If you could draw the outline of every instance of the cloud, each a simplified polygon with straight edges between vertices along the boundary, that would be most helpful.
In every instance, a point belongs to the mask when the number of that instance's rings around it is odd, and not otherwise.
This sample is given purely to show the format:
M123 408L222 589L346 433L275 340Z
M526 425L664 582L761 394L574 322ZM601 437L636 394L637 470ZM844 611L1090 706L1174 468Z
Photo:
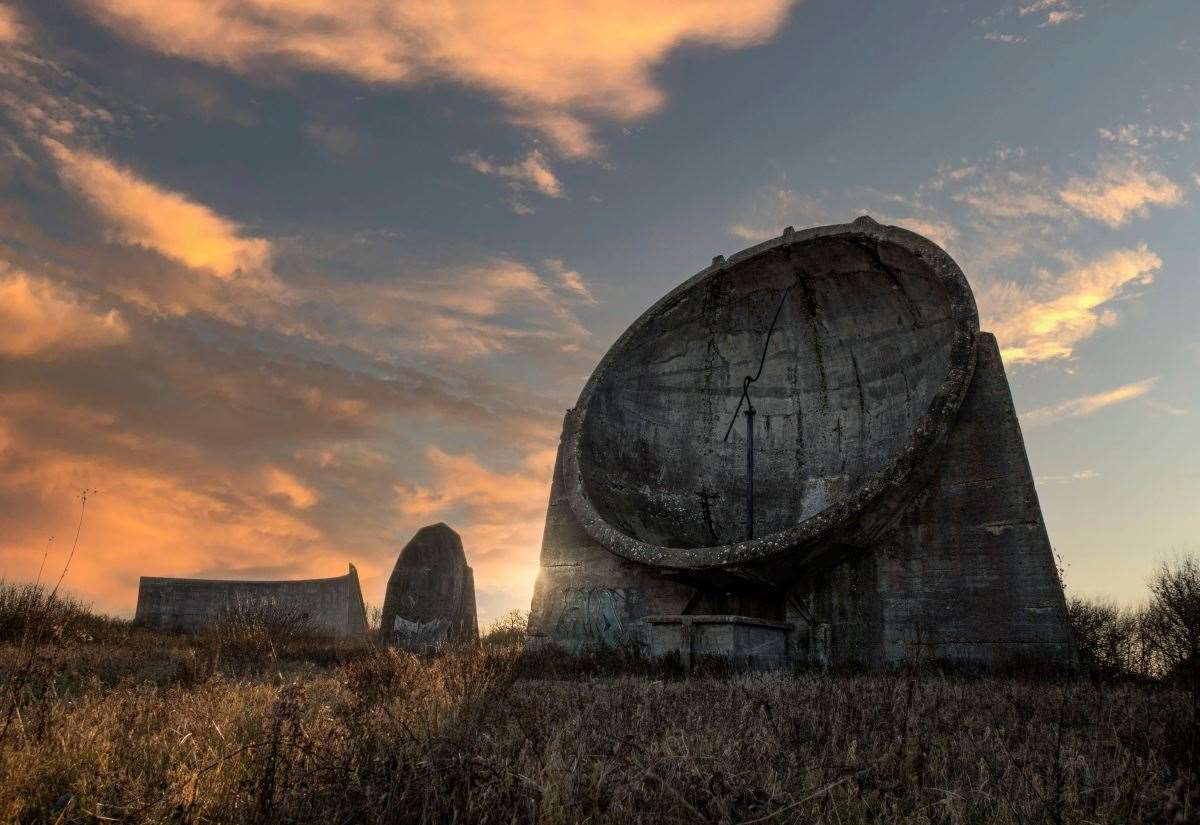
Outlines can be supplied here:
M1062 219L1069 214L1051 184L1047 170L998 167L986 170L970 167L959 171L963 174L958 180L964 182L970 180L970 184L953 195L953 199L976 212L991 218L1008 219L1031 217Z
M278 496L285 500L292 506L298 509L307 509L318 502L319 496L313 489L307 486L291 474L275 466L271 466L264 469L264 484L268 494Z
M1060 25L1064 23L1078 20L1084 18L1084 13L1076 9L1069 9L1054 10L1049 12L1046 19L1041 25L1042 27Z
M1027 42L1028 37L1017 35L992 31L985 34L984 39L989 41L1010 44L1015 44Z
M506 258L405 273L385 280L331 283L325 279L303 288L303 292L320 294L324 310L335 309L339 326L351 320L354 337L376 337L386 330L392 350L436 356L460 362L516 352L539 359L567 349L575 350L591 336L576 314L576 307L585 300L578 288L588 289L581 276L555 261L547 264L549 279L528 265Z
M828 208L820 197L798 192L782 185L771 185L759 191L750 207L748 217L729 226L730 233L744 240L755 243L778 236L788 224L800 227L833 222Z
M1100 473L1091 469L1085 469L1066 474L1042 476L1035 477L1035 482L1039 485L1072 483L1072 482L1092 480L1100 477Z
M690 43L733 49L765 42L780 30L794 0L756 0L735 4L698 0L630 0L582 4L561 0L518 5L504 0L406 0L355 0L323 5L304 0L173 0L168 10L159 0L80 0L96 19L126 38L166 53L257 75L266 67L332 72L370 83L408 84L445 80L494 94L511 112L514 120L543 134L562 154L587 157L599 151L589 122L598 117L629 120L650 114L661 107L666 96L654 83L653 70L672 50Z
M1191 122L1181 122L1178 128L1147 126L1131 123L1119 125L1113 129L1101 128L1098 131L1099 136L1106 141L1118 143L1130 147L1137 147L1160 141L1181 142L1187 139L1194 127Z
M239 226L206 206L151 182L101 156L82 149L72 149L57 140L46 138L44 144L57 164L59 173L64 182L78 193L105 221L116 241L152 250L192 268L204 270L222 279L263 272L270 263L272 244L264 239L244 236Z
M538 561L556 449L550 445L530 452L511 470L491 470L469 453L452 454L432 444L426 449L425 458L432 477L430 485L396 485L396 500L399 511L415 528L444 519L461 533L478 582L515 591L523 604L531 597Z
M0 4L0 44L9 45L23 42L26 38L26 32L15 10L4 4Z
M555 275L561 285L568 293L577 297L585 303L594 305L597 301L582 275L578 272L569 268L561 259L547 259L542 262L543 267Z
M958 229L948 221L925 209L911 199L896 194L865 188L838 193L822 192L816 195L798 192L782 185L765 187L755 194L746 219L729 225L728 231L735 236L750 242L757 242L778 236L786 226L801 227L850 221L859 215L868 214L881 223L899 226L922 235L944 247L950 246L958 235ZM899 214L897 209L917 214Z
M1191 411L1189 409L1176 406L1164 401L1153 399L1149 399L1145 401L1145 405L1156 412L1165 415L1173 417L1179 417L1189 415Z
M1078 263L1056 277L1047 273L1035 284L1025 285L1010 281L992 282L978 296L983 327L995 331L1005 362L1010 365L1071 357L1078 343L1090 337L1103 326L1115 323L1116 315L1103 306L1118 297L1128 285L1149 284L1162 263L1162 259L1143 244L1135 248L1114 250L1090 262Z
M1058 221L1069 221L1078 215L1103 222L1113 228L1118 228L1132 218L1147 216L1150 206L1175 206L1184 202L1182 189L1160 172L1150 167L1146 159L1136 154L1104 158L1092 175L1077 174L1058 184L1051 170L1021 162L1026 155L1022 151L996 153L985 162L954 167L945 165L924 188L927 193L952 189L951 198L980 215L996 219L1040 218ZM1117 133L1108 133L1115 139L1136 141L1138 133L1123 128Z
M515 190L530 189L552 198L565 198L565 192L561 183L550 168L543 153L535 148L522 160L507 164L499 164L483 157L476 152L468 153L459 159L479 173L506 179Z
M1148 393L1158 379L1153 377L1118 387L1104 392L1072 399L1052 405L1038 408L1022 415L1021 420L1026 426L1033 427L1042 426L1062 419L1089 416L1107 407L1138 398Z
M1058 195L1066 205L1085 216L1102 222L1113 228L1119 228L1132 217L1146 217L1151 205L1176 206L1183 202L1183 190L1164 175L1154 170L1141 168L1141 164L1110 159L1102 165L1098 173L1091 178L1071 177Z
M1084 13L1074 8L1069 0L1035 0L1035 2L1017 7L1019 16L1025 16L1038 13L1046 13L1046 19L1039 25L1043 27L1057 25L1084 18Z
M48 280L10 269L0 261L0 354L13 357L59 354L73 350L107 346L124 342L129 338L129 328L117 310L111 309L106 312L96 312L77 296L65 288Z
M1068 0L1035 0L1035 2L1025 5L1019 7L1018 11L1020 16L1025 16L1030 14L1037 13L1060 7L1069 6Z
M195 319L165 318L146 324L135 315L129 320L139 344L106 350L76 348L53 360L17 358L0 348L0 502L0 552L8 577L33 577L47 536L60 533L71 523L75 495L86 486L102 491L89 510L79 564L74 566L67 585L84 585L103 610L131 611L138 575L301 577L339 574L349 558L359 566L368 599L377 599L398 545L410 525L391 505L397 480L428 487L485 519L471 535L475 554L484 555L500 546L524 548L528 537L482 500L483 489L446 486L436 474L462 465L413 463L432 425L445 444L466 436L488 452L487 463L506 462L506 451L522 453L554 443L557 415L525 387L500 392L482 380L465 381L378 364L360 372L295 354L263 350L264 332L234 327L209 317L198 331ZM504 565L497 563L484 586L507 580ZM533 472L523 464L510 483ZM318 356L332 360L333 352L320 349ZM455 526L473 524L464 514Z

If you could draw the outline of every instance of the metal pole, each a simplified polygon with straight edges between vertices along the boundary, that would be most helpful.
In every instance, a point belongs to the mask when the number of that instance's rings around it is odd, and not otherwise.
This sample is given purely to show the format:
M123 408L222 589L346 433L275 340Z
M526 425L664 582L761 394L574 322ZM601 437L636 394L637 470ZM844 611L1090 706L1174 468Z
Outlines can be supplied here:
M754 423L755 409L749 404L745 412L746 420L747 462L747 540L753 540L754 536Z

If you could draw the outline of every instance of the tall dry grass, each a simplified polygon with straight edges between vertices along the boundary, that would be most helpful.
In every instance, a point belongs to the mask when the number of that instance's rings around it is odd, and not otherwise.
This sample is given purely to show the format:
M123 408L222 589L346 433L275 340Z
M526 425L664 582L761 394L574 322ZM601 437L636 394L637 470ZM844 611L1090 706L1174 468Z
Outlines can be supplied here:
M910 671L871 675L789 674L678 678L672 666L613 653L588 657L525 656L516 645L492 645L433 658L329 642L325 658L313 657L310 638L253 664L224 658L213 635L161 635L131 628L121 639L74 642L51 655L57 666L21 701L17 722L0 745L0 820L19 822L743 822L926 822L971 823L1196 821L1195 775L1182 734L1192 707L1184 691L1150 685L970 679ZM0 650L0 670L12 670L11 644Z

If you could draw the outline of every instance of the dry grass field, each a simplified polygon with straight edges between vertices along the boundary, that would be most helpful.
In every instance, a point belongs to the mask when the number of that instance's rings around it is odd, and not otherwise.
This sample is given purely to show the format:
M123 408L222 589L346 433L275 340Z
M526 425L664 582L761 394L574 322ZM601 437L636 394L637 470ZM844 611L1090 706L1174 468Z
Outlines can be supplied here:
M20 602L13 587L0 604L0 820L16 822L123 822L858 823L862 822L1059 823L1196 822L1193 698L1184 691L1155 683L972 678L912 669L872 675L809 673L760 675L712 671L685 679L675 666L617 653L577 658L522 655L518 643L496 643L431 659L262 627L225 627L203 636L161 634L90 616L71 602ZM14 611L42 611L36 628Z

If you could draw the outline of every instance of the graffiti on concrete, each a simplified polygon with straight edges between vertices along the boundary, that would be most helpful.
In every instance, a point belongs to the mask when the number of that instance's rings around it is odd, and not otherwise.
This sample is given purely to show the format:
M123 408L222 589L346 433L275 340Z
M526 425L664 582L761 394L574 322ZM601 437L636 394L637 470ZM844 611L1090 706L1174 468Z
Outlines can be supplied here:
M627 607L628 597L624 588L595 587L568 587L561 591L562 610L555 625L554 637L563 641L567 647L575 650L590 646L618 646L631 639L627 627Z

